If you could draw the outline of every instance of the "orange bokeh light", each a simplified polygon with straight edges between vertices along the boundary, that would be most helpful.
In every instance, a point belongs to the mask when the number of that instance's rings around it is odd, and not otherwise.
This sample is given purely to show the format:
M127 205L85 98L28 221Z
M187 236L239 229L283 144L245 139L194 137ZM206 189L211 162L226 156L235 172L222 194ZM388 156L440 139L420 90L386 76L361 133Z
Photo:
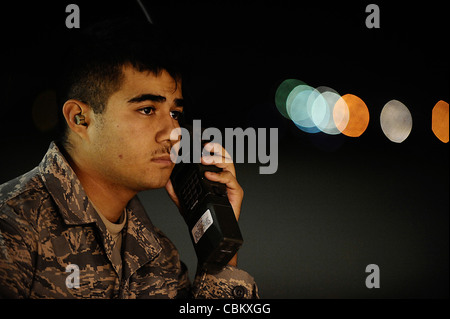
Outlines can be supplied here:
M345 135L352 137L358 137L363 134L366 129L367 129L370 117L369 115L369 111L365 103L358 97L354 95L350 94L346 94L339 99L336 103L333 112L333 117L337 128Z
M449 143L449 103L441 100L437 102L432 111L432 130L438 139L445 143Z

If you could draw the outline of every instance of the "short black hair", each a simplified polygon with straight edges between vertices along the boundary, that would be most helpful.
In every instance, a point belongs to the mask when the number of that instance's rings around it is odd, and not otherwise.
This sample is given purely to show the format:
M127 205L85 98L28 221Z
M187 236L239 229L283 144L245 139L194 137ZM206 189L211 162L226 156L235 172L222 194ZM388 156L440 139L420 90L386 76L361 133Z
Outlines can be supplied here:
M178 83L182 78L182 68L179 53L170 36L147 22L136 21L130 18L121 18L99 22L83 30L67 43L61 62L61 71L58 86L58 100L61 107L68 99L76 99L89 105L96 114L102 113L111 94L120 89L124 76L121 69L128 64L140 72L149 71L158 76L165 69ZM59 141L62 146L69 147L67 139L68 128L60 110L61 115Z

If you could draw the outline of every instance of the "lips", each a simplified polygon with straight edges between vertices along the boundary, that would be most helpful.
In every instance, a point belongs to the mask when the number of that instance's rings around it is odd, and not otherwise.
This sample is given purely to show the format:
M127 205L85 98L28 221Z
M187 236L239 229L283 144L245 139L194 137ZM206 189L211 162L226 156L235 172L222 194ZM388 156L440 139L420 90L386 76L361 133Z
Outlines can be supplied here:
M152 158L152 162L168 165L172 165L173 164L172 162L169 154L165 155L159 156Z

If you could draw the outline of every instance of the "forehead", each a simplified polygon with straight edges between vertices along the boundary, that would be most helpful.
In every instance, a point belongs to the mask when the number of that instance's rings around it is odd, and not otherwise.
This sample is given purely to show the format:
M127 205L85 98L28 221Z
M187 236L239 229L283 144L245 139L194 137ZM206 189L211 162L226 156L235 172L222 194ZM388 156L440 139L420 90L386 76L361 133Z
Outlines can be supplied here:
M156 75L152 72L148 71L140 72L130 66L124 66L122 70L124 76L121 87L119 90L123 94L127 96L132 95L150 93L165 96L170 99L182 98L181 81L176 81L166 70L162 70L159 74Z

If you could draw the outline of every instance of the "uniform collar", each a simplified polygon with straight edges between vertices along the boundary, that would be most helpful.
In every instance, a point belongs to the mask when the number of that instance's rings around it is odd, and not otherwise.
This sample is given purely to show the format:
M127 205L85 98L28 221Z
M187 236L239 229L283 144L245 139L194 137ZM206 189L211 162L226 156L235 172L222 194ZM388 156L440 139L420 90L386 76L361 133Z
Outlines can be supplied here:
M97 213L88 198L77 176L61 152L56 144L52 141L48 150L40 164L39 168L44 184L58 207L66 224L71 225L79 225L97 222Z

